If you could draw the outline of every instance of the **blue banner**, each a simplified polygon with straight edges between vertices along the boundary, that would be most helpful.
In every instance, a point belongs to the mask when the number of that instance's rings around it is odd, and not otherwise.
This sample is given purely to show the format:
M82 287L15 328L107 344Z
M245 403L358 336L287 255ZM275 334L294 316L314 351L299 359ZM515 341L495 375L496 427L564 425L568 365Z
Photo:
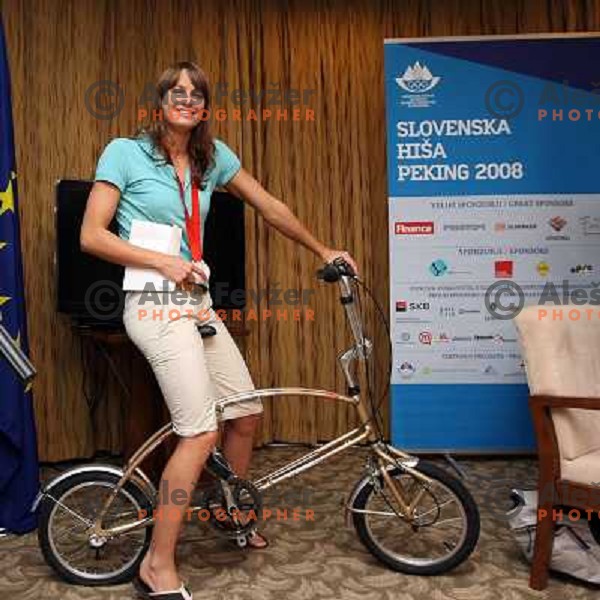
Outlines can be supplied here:
M0 355L0 528L16 533L24 533L36 528L36 517L30 510L39 488L36 436L31 392L24 389L12 370ZM19 230L16 174L9 73L3 26L0 20L0 321L20 347L28 354L27 335L24 301L23 273Z
M492 284L509 283L521 291L526 303L537 304L546 285L564 286L565 281L588 295L600 276L600 144L600 84L589 69L589 58L600 52L600 38L588 35L389 40L385 41L385 73L389 209L390 291L393 352L392 399L392 439L395 444L416 451L529 451L535 447L527 401L528 389L513 320L499 316L489 295Z

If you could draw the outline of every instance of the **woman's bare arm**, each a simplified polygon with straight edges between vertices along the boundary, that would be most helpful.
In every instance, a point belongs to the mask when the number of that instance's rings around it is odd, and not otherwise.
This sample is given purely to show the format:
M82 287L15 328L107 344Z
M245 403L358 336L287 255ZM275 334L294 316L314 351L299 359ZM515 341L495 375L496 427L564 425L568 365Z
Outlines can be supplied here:
M189 278L193 270L203 275L202 271L194 267L190 262L186 261L179 256L174 256L137 247L130 243L120 238L108 229L110 223L116 211L120 196L120 192L117 187L107 182L97 181L93 186L87 203L80 234L80 241L82 250L108 261L126 266L157 269L169 279L179 283Z
M356 263L347 252L331 249L319 242L302 224L290 209L282 202L270 194L244 169L240 169L227 185L227 190L241 198L254 208L259 211L266 221L288 238L300 243L308 249L311 250L327 263L338 256L342 256L358 273Z

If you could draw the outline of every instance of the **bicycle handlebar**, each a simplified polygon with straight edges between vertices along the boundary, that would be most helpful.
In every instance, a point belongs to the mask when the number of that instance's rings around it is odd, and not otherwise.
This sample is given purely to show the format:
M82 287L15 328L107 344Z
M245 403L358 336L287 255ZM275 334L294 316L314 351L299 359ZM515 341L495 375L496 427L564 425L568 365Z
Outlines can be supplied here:
M343 276L356 277L356 274L350 264L340 257L329 263L325 264L325 266L317 271L317 278L327 283L337 283Z

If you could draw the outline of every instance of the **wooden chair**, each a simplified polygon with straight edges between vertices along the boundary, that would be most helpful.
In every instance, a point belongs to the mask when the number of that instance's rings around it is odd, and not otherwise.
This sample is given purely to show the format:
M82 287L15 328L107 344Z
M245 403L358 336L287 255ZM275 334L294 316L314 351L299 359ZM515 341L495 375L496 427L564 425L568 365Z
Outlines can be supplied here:
M562 321L557 314L552 318L553 307L528 306L515 319L524 357L530 393L530 405L537 442L539 459L538 504L538 521L530 579L530 588L541 590L547 586L554 534L554 512L569 506L580 510L581 518L588 519L587 510L597 513L600 509L600 306L563 306ZM548 311L544 318L539 309ZM578 312L580 320L573 320Z

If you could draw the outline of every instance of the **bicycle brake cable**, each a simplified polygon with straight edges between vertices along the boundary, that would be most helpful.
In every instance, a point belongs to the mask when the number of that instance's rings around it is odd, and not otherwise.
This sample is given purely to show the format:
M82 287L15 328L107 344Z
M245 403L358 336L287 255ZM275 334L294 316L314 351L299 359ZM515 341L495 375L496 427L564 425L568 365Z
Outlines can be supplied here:
M378 434L381 439L384 439L383 422L383 418L378 406L374 402L373 391L371 383L371 365L375 363L366 359L365 370L367 389L367 394L375 427ZM358 287L356 288L357 294L356 292L357 307L358 311L361 316L361 321L364 323L362 303ZM363 331L363 348L365 347L364 344L365 337ZM370 352L374 352L373 346Z
M371 299L382 322L385 330L388 344L389 355L387 381L385 389L376 404L374 403L373 392L371 384L370 371L368 361L365 368L367 383L367 388L371 409L374 419L375 425L381 441L398 468L402 470L402 466L395 455L390 451L390 447L385 438L382 426L380 424L378 419L384 420L381 414L381 405L390 388L390 384L393 365L391 333L388 323L382 308L375 296L367 285L362 280L357 278L356 281L365 291ZM357 294L357 299L359 311L362 317L362 305L359 292Z
M368 286L361 280L357 280L358 282L371 299L381 320L385 330L389 356L386 382L386 386L381 396L377 402L377 408L380 409L383 400L387 394L390 388L390 383L393 365L392 362L392 357L393 349L391 339L391 332L384 312L377 299Z

